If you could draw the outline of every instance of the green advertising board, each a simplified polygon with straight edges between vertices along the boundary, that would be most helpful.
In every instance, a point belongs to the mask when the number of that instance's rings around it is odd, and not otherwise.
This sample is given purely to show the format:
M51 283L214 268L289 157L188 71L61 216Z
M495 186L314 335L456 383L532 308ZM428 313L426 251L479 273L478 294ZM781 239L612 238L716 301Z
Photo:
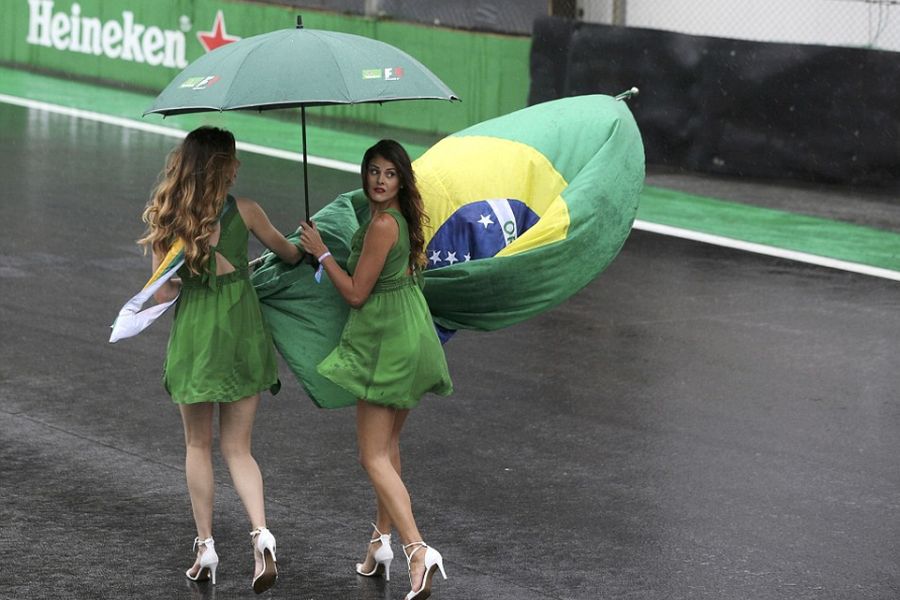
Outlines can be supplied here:
M295 25L297 8L232 1L194 0L1 0L4 18L0 24L0 61L7 64L152 91L161 90L182 68L205 52L230 41ZM529 82L528 65L530 46L529 38L473 33L308 10L303 13L304 26L367 36L397 46L423 62L460 96L462 103L416 102L312 109L313 114L412 129L430 133L448 133L525 106Z

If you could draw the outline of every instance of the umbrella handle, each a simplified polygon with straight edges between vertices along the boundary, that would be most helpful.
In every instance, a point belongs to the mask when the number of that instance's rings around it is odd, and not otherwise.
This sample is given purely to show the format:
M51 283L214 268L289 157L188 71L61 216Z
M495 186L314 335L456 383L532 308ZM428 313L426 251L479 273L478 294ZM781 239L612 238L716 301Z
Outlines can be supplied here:
M263 262L264 258L263 256L260 256L255 259L251 260L248 264L248 269L251 271L255 270L259 265Z
M308 160L307 153L306 122L305 106L301 106L301 121L302 139L303 165L304 198L305 214L305 220L308 224L310 221L309 198L308 177L307 164Z
M298 264L307 264L311 265L314 269L318 269L319 263L315 257L308 253L304 253L304 255L301 259Z

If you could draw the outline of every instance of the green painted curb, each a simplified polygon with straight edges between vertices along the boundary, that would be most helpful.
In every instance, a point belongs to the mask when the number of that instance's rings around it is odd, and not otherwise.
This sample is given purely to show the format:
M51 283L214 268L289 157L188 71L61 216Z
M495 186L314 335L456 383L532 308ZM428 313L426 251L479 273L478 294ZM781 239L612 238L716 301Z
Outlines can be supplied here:
M694 195L647 186L642 193L638 219L658 224L900 272L900 234L868 227ZM165 119L152 115L142 119L141 114L152 102L152 96L124 90L59 79L24 71L0 67L0 93L155 125L188 131L205 123L231 129L240 141L292 152L300 152L299 111L278 111L282 117L236 112L202 113ZM313 125L306 128L310 155L356 164L365 149L377 141L377 137L335 130ZM414 158L423 154L427 147L401 140Z
M642 193L638 218L645 221L733 239L896 271L900 271L900 234L843 222L688 194L660 188L646 187Z
M131 120L145 124L163 126L188 132L201 125L213 125L230 129L239 141L292 152L301 152L300 110L280 110L272 115L238 111L199 113L165 118L158 115L141 116L152 105L152 96L119 89L88 84L77 81L64 80L24 71L0 67L0 93ZM308 153L312 155L357 164L366 149L378 141L378 137L334 130L308 124L307 129ZM419 157L428 148L418 144L403 142L412 157ZM310 114L316 109L308 109L308 121Z

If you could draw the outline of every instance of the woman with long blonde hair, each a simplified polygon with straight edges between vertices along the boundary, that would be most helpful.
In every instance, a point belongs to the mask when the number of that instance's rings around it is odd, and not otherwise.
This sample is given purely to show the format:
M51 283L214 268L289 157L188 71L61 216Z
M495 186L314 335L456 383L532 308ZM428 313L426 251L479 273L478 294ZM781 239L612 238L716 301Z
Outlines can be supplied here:
M195 561L185 576L194 581L215 581L218 559L212 534L214 486L212 459L213 419L218 405L220 448L252 527L251 540L254 553L253 589L258 593L270 588L277 577L275 539L266 524L262 476L251 451L251 435L261 390L277 393L280 386L273 343L262 317L256 293L249 281L247 247L249 232L283 260L294 265L303 253L275 229L262 209L254 201L228 195L239 167L233 134L220 128L202 127L191 132L171 154L142 216L148 230L139 243L152 251L154 272L176 240L184 242L185 260L176 279L170 280L154 295L158 303L178 298L165 360L163 380L165 388L181 411L186 445L185 470L197 535L194 541Z
M356 572L362 576L390 575L390 565L394 555L390 545L391 529L397 527L407 560L411 589L405 600L421 600L430 596L432 580L437 570L444 574L442 555L424 542L413 515L410 496L401 477L400 434L409 412L426 392L447 395L453 391L447 364L426 303L417 281L425 262L423 229L426 219L409 157L400 143L383 139L366 152L361 165L362 187L369 201L371 219L362 225L353 237L347 272L332 257L313 224L302 223L301 246L319 261L329 278L351 309L338 346L317 367L321 374L357 396L357 437L360 460L373 486L377 501L374 529L364 561L356 565Z

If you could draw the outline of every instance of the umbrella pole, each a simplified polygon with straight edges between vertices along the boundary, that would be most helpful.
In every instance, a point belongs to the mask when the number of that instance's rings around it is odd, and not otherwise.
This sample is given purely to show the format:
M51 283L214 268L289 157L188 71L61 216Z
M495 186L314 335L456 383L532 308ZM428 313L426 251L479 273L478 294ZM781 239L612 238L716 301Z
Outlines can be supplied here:
M304 197L305 205L305 218L306 222L309 222L309 198L308 183L307 160L307 150L306 125L305 106L301 106L301 118L302 140L303 164Z

